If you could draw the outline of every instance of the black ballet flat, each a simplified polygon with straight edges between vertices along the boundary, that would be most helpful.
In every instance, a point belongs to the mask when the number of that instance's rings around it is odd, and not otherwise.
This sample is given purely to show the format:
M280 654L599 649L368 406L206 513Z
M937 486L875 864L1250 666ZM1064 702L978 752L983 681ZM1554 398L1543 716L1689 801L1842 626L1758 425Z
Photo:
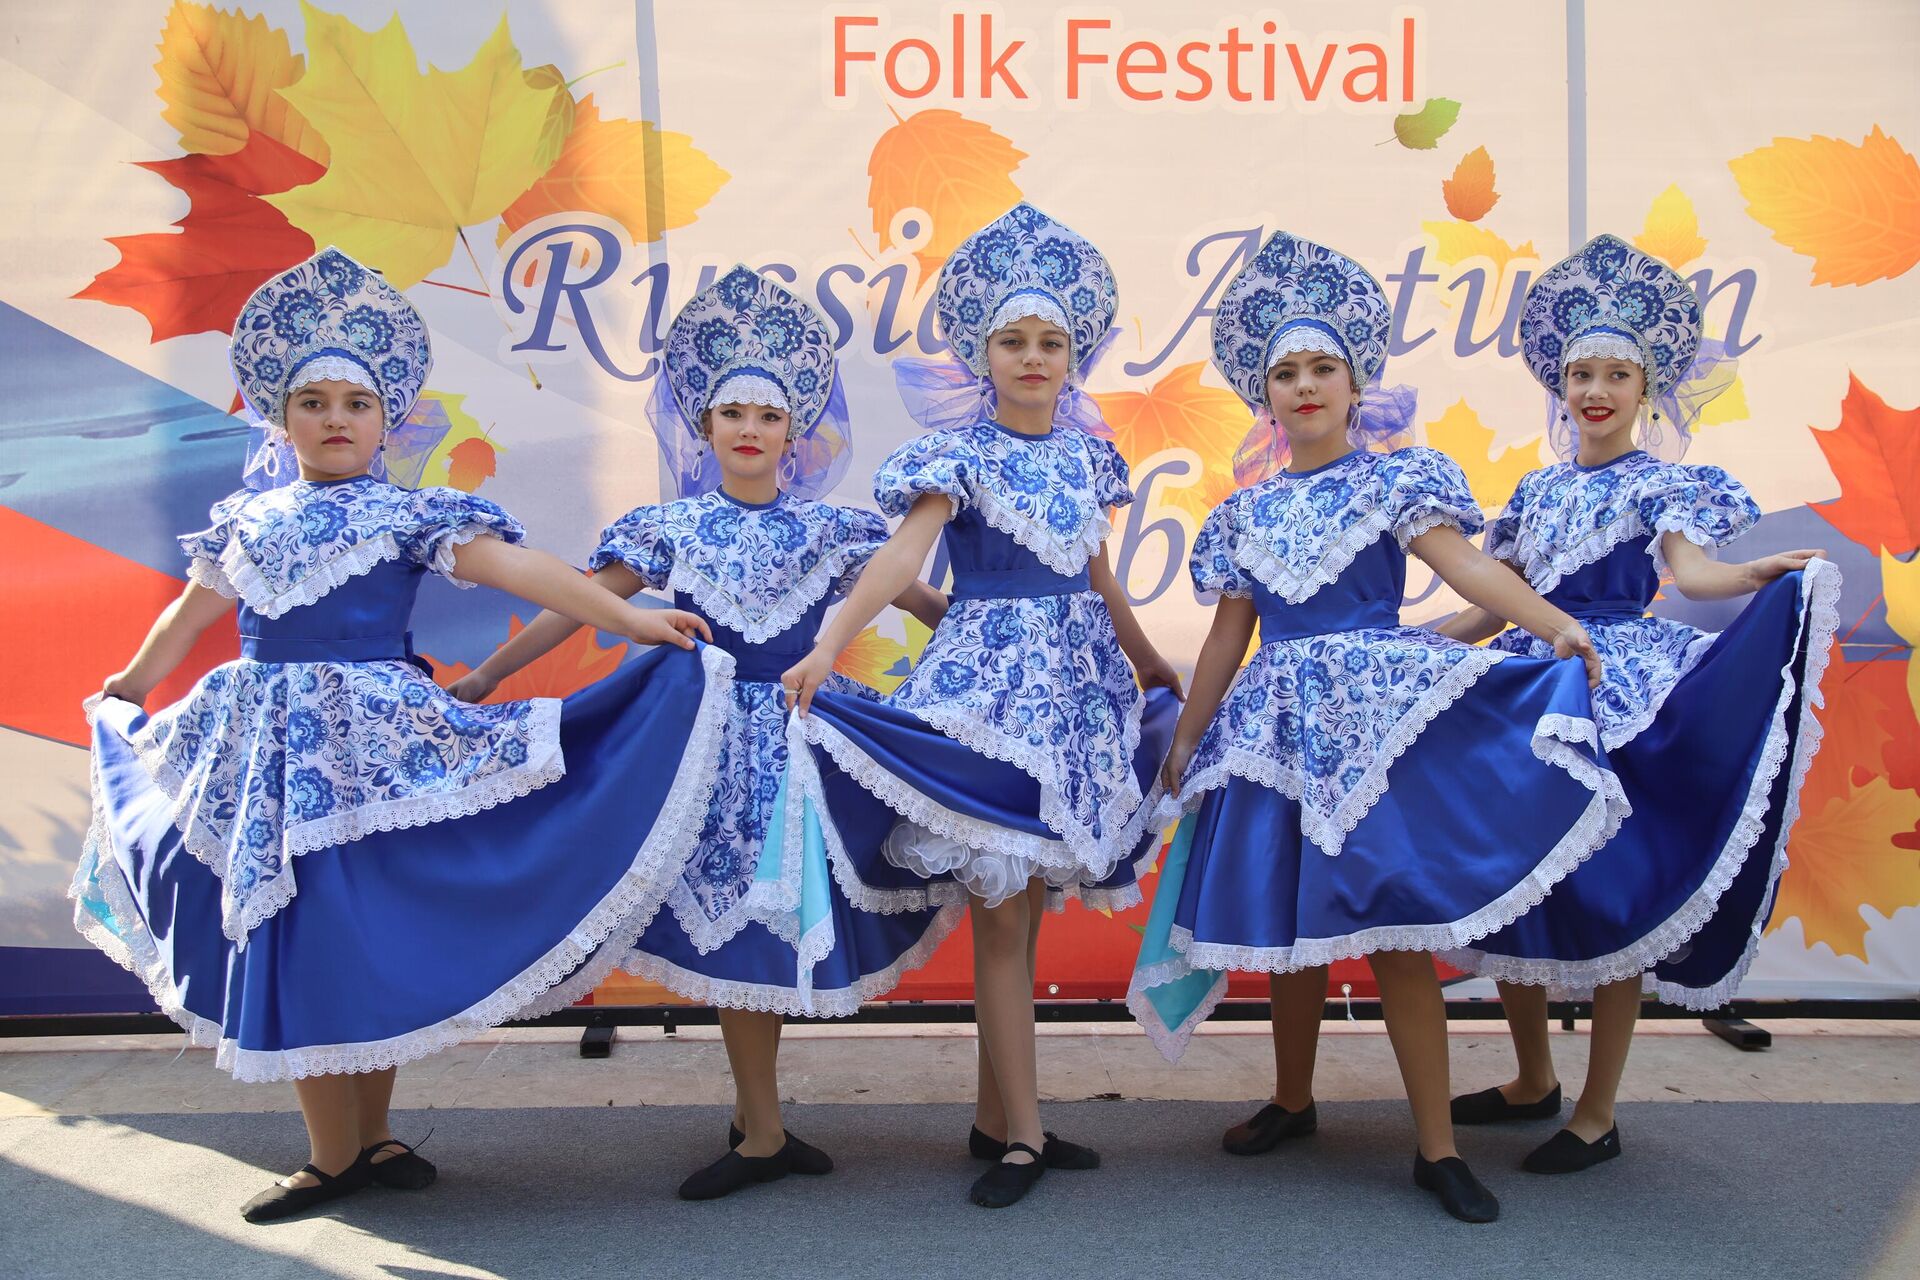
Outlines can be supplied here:
M973 1183L969 1198L976 1205L988 1208L1008 1207L1020 1201L1045 1173L1047 1166L1042 1153L1021 1142L1008 1143L1008 1152L1024 1152L1033 1158L1028 1163L997 1163Z
M789 1131L783 1130L792 1173L805 1176L818 1176L831 1172L834 1167L831 1157L819 1149L799 1139ZM728 1145L730 1149L739 1147L744 1140L744 1134L730 1122L728 1129Z
M371 1181L385 1187L403 1190L420 1190L429 1186L437 1179L437 1169L433 1164L417 1154L413 1147L396 1139L389 1139L364 1149L361 1158L367 1161L371 1172ZM381 1161L374 1161L375 1154L386 1148L398 1148L400 1153Z
M1591 1143L1585 1141L1564 1127L1522 1161L1522 1169L1537 1174L1561 1174L1578 1172L1619 1156L1622 1148L1616 1126Z
M1299 1112L1292 1112L1274 1103L1265 1104L1252 1118L1227 1130L1222 1139L1223 1150L1238 1156L1252 1156L1269 1152L1286 1139L1315 1133L1317 1126L1316 1105L1311 1102Z
M1099 1167L1101 1158L1098 1152L1088 1147L1061 1139L1055 1133L1047 1132L1044 1136L1042 1159L1047 1168L1065 1170L1089 1170ZM976 1127L971 1127L968 1142L970 1155L976 1160L1000 1161L1009 1149L1007 1144L992 1138Z
M248 1201L240 1210L244 1219L257 1224L293 1217L326 1203L365 1189L373 1180L370 1166L364 1153L338 1175L328 1175L311 1164L304 1165L301 1171L317 1179L316 1185L290 1188L277 1182Z
M1431 1163L1417 1152L1412 1175L1415 1186L1436 1193L1449 1215L1458 1220L1471 1223L1485 1223L1497 1220L1500 1210L1499 1201L1473 1174L1465 1162L1455 1155Z
M1451 1100L1451 1119L1455 1125L1472 1125L1556 1118L1562 1110L1562 1089L1557 1083L1544 1097L1533 1103L1515 1104L1508 1101L1497 1086L1458 1097Z
M790 1141L780 1152L768 1157L748 1157L732 1149L716 1161L688 1177L678 1189L678 1195L684 1200L697 1201L718 1199L750 1186L780 1180L792 1171L789 1155Z

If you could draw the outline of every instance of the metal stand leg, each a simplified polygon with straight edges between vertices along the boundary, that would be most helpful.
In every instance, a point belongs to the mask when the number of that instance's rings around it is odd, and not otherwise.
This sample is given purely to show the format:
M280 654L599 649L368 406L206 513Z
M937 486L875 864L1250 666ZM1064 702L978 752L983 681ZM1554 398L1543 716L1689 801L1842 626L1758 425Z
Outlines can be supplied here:
M584 1058L603 1059L609 1057L617 1034L617 1026L610 1022L602 1024L590 1024L584 1028L579 1047L580 1056Z
M1703 1025L1714 1034L1728 1043L1744 1051L1756 1051L1769 1048L1771 1044L1771 1033L1734 1015L1730 1009L1719 1015L1703 1019Z

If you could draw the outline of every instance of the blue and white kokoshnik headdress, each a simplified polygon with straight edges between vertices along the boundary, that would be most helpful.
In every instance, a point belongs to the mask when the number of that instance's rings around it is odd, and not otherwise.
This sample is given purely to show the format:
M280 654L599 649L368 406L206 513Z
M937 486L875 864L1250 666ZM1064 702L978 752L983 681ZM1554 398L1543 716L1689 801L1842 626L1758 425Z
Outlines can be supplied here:
M331 246L263 283L241 309L230 341L229 360L238 391L258 435L246 465L246 482L253 488L269 488L297 479L297 465L284 431L287 398L303 387L322 380L341 380L366 387L380 401L385 431L382 454L402 453L424 462L425 452L409 444L410 417L433 364L428 328L413 305L376 273ZM376 454L372 471L384 479L387 459Z
M1336 356L1349 366L1358 397L1347 431L1355 445L1385 444L1409 431L1417 407L1412 387L1372 387L1386 361L1393 310L1380 283L1357 262L1335 250L1277 231L1225 287L1215 312L1212 330L1215 367L1255 412L1255 424L1234 455L1235 478L1244 486L1276 473L1288 455L1285 436L1267 402L1267 377L1275 364L1290 353L1315 352Z
M934 303L941 336L952 349L952 358L901 358L892 363L897 386L910 414L929 429L970 425L995 414L997 403L988 371L988 338L1023 318L1038 316L1069 336L1069 375L1055 410L1054 424L1109 435L1096 404L1080 388L1106 346L1118 304L1113 270L1100 251L1084 237L1024 201L972 235L956 248L940 272Z
M849 463L850 421L837 371L831 332L817 310L773 280L738 264L681 308L669 328L663 353L664 373L655 387L649 407L665 466L684 497L718 488L722 475L699 421L711 406L733 403L773 406L790 414L789 451L782 464L783 489L798 496L817 499L832 491Z
M1702 339L1702 314L1694 288L1671 267L1612 235L1601 235L1541 275L1525 295L1520 330L1523 353L1531 372L1550 394L1550 442L1562 458L1574 455L1579 432L1564 407L1567 365L1582 358L1621 359L1643 370L1653 414L1642 428L1641 447L1676 458L1686 451L1691 426L1707 403L1733 383L1738 366L1720 341Z

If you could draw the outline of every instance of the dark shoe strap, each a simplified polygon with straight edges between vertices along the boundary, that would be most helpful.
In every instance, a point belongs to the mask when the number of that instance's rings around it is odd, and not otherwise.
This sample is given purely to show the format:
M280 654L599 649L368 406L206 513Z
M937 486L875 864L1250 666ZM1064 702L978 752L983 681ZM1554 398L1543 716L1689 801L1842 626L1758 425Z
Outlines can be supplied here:
M1017 1151L1024 1152L1031 1156L1036 1164L1043 1160L1042 1152L1023 1142L1016 1142L1007 1143L1007 1154Z

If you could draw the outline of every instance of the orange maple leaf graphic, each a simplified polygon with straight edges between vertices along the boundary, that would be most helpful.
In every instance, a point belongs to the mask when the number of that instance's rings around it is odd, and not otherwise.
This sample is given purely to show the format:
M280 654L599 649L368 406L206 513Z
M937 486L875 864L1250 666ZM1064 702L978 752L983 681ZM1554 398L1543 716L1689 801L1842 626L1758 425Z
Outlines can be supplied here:
M1485 216L1499 199L1499 194L1495 189L1495 169L1491 156L1485 147L1479 147L1462 158L1451 177L1442 181L1443 200L1450 215L1462 221L1475 222Z
M446 483L451 487L470 493L475 492L484 481L495 474L497 459L495 447L483 438L473 437L461 441L453 446L446 460L447 478Z
M1920 547L1920 409L1896 410L1852 374L1836 428L1814 430L1814 435L1843 491L1839 498L1810 507L1844 535L1876 552L1886 551L1903 556Z
M559 645L504 680L485 702L494 703L540 697L563 698L613 673L625 658L626 645L600 646L592 628L583 626ZM465 663L443 663L429 655L421 654L433 669L434 677L443 687L474 670ZM509 618L508 641L525 626L517 614Z
M1835 652L1820 686L1825 705L1818 715L1824 732L1820 754L1816 756L1803 790L1803 810L1842 797L1853 787L1878 774L1900 789L1920 789L1920 728L1906 690L1909 660L1899 656L1854 662Z
M1868 925L1860 910L1865 905L1888 917L1901 908L1920 904L1920 854L1913 835L1920 827L1920 794L1892 787L1885 779L1876 777L1813 805L1803 792L1802 816L1793 831L1769 933L1791 918L1800 918L1808 946L1825 941L1836 953L1867 959L1864 940Z
M927 238L915 254L924 278L931 278L961 241L1018 202L1023 194L1010 175L1027 156L993 129L951 110L930 108L898 121L876 141L869 160L869 204L882 249L892 248L895 217L905 209L918 209L930 218Z
M1920 163L1877 125L1860 145L1820 135L1807 139L1784 138L1728 162L1753 217L1769 229L1777 242L1814 260L1813 283L1859 285L1899 276L1920 262Z
M194 332L227 332L250 294L268 278L314 253L314 241L259 196L285 191L313 181L324 172L323 166L258 130L238 150L226 155L191 155L139 164L188 195L189 212L174 224L180 230L109 238L122 258L74 296L136 309L150 321L152 343Z
M1093 395L1114 434L1114 443L1136 471L1156 455L1168 450L1186 451L1195 470L1190 481L1178 488L1172 480L1159 492L1162 500L1186 511L1199 521L1236 489L1233 454L1252 424L1246 406L1236 393L1200 383L1204 361L1174 367L1148 390L1102 393Z

